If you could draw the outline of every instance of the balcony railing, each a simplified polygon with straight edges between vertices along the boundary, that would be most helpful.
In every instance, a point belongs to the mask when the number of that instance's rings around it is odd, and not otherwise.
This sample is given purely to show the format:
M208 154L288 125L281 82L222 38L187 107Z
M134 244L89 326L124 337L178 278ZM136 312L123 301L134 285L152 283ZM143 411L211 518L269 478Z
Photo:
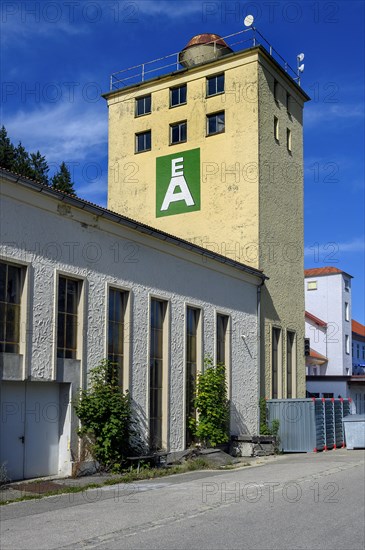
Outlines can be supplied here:
M180 62L180 51L172 54L121 70L112 74L110 78L110 90L112 91L120 89L126 86L134 85L153 78L179 70L183 68ZM241 51L248 48L262 45L289 75L295 81L300 84L300 73L289 65L289 64L265 38L255 27L251 27L238 32L222 37L207 44L213 44L214 50L219 42L223 39L227 45L235 52ZM203 57L202 62L207 61Z

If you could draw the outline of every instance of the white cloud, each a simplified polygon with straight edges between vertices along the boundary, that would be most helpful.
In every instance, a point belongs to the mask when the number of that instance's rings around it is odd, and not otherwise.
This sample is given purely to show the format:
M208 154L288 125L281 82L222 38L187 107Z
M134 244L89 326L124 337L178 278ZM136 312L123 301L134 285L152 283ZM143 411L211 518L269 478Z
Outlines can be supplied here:
M42 154L46 156L49 163L79 161L92 157L99 158L107 154L107 117L101 115L100 110L96 108L94 103L89 104L81 110L79 102L70 103L60 102L56 104L48 104L31 111L19 111L14 115L3 121L13 142L21 140L27 150L32 151L40 150Z
M196 0L173 1L161 0L141 0L137 2L138 10L141 15L147 14L152 15L161 15L171 19L175 19L188 16L188 15L196 13L202 13L204 3Z
M332 256L337 258L338 261L339 254L344 253L357 253L365 251L365 236L360 237L355 237L352 241L341 242L315 243L310 246L306 246L304 252L305 257L316 257L316 253L321 253L322 254L327 253L328 258Z
M364 118L364 107L362 103L346 104L328 104L322 103L320 104L308 105L304 111L304 125L306 128L310 127L314 127L319 124L323 125L323 122L337 124L340 118L342 125L344 121L353 122Z

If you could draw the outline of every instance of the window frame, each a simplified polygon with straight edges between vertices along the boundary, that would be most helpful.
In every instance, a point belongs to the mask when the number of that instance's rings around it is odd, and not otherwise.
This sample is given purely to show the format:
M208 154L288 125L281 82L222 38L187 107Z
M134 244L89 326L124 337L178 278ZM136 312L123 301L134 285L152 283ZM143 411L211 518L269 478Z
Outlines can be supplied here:
M349 302L345 302L345 321L349 321L350 320L349 309Z
M206 137L217 135L225 133L226 124L225 121L225 112L226 111L223 110L207 114L206 117ZM209 124L210 120L214 117L217 117L223 114L223 122L224 126L222 130L217 131L213 132L209 132Z
M207 75L206 80L206 98L211 97L226 93L225 92L225 72L221 72L214 75L208 77ZM209 84L213 81L215 80L216 84L215 88L218 89L218 78L220 77L223 76L223 90L219 91L215 91L214 93L209 93Z
M293 398L293 394L296 394L293 390L294 384L294 378L297 368L297 343L296 332L292 330L287 330L286 333L286 398ZM292 336L292 339L290 347L291 352L289 355L289 348L290 336ZM290 370L289 367L289 357L290 359Z
M169 108L174 108L182 105L186 105L187 103L187 83L179 85L178 86L170 87L169 92ZM181 90L183 87L185 90L185 101L179 101L179 103L177 103L173 104L172 100L173 92L176 91ZM179 94L179 100L180 98L180 92Z
M121 372L119 372L119 381L123 391L129 389L130 348L129 347L130 342L131 310L131 289L107 283L106 288L106 294L107 298L106 302L105 321L106 319L105 328L105 355L110 361L110 355L121 355L122 357ZM122 337L123 341L123 354L110 354L109 351L110 309L110 298L111 291L123 293L125 301L124 303L123 322L123 333Z
M169 391L170 348L170 300L164 296L151 294L149 296L148 321L148 383L147 387L148 437L151 448L161 448L166 449L168 445L167 439L168 435L169 407L168 399ZM152 314L152 301L163 302L164 308L162 330L162 362L161 381L162 385L161 392L161 415L160 420L161 424L159 428L161 434L161 438L157 445L152 440L151 420L157 417L152 417L151 412L152 403L151 396L151 392L153 388L151 385L151 372L152 332L151 328Z
M350 353L350 339L349 335L346 334L345 337L345 351L346 355L349 355Z
M186 143L188 139L187 136L187 120L183 120L178 122L172 123L169 126L169 145L174 145L182 143ZM179 134L179 138L181 135L181 128L184 124L185 126L185 139L180 139L177 141L173 141L172 137L173 133L173 129L178 128Z
M279 118L276 116L274 116L274 138L277 143L280 143L279 135L280 137L279 128Z
M0 261L6 268L4 291L4 299L0 303L3 304L4 312L4 319L2 323L4 326L4 340L1 340L0 349L0 354L7 353L17 355L23 354L25 345L24 338L25 337L24 330L26 319L27 306L26 295L26 284L29 265L27 264L15 261L9 261L1 256ZM6 287L9 280L9 268L17 269L19 279L17 283L18 302L14 302L7 300L7 291ZM8 324L7 316L8 308L13 309L12 305L17 307L13 310L16 311L13 332L15 337L13 342L6 339L6 327ZM13 346L13 350L9 349ZM0 333L0 339L2 336Z
M152 150L152 131L150 130L145 130L147 131L139 132L135 133L135 154L138 154L150 151ZM147 136L148 134L150 137L150 144L149 148L138 149L138 138L143 135Z
M318 289L317 280L313 280L315 281L307 281L307 291L311 291L316 290ZM310 286L313 285L315 286Z
M190 432L188 422L192 411L193 413L193 417L197 418L197 410L189 410L189 381L188 377L189 373L189 367L188 363L193 363L193 361L189 361L189 336L188 329L189 311L193 311L197 313L195 336L195 384L194 390L196 394L196 391L198 375L202 372L202 355L203 347L202 334L203 310L195 305L188 303L185 304L184 335L184 403L185 435L185 447L186 447L193 442L193 437Z
M63 360L67 359L76 360L80 358L82 346L82 311L81 311L84 280L69 273L58 272L56 277L57 287L57 291L55 297L55 310L56 322L55 345L56 360ZM65 311L60 312L59 308L60 300L60 280L63 279L77 283L76 313L71 313L67 311L67 300L65 301ZM60 346L59 343L60 315L63 315L65 320L71 315L76 319L75 329L73 335L75 339L75 347ZM66 344L67 336L67 323L65 321L64 325L63 343ZM66 349L71 353L72 357L66 357ZM63 354L59 355L59 350L63 350ZM66 294L67 292L67 284L66 286Z
M286 139L287 151L290 153L292 153L292 132L290 128L287 128Z
M150 93L151 94L146 94L142 96L138 97L135 98L135 118L138 118L142 116L145 116L152 113L152 94ZM140 101L144 101L149 98L150 102L149 111L145 111L145 103L143 104L144 106L144 112L142 113L138 113L138 106Z
M282 328L278 326L273 325L271 331L271 395L272 399L281 399L282 395L281 383L282 364ZM277 346L274 350L274 333L278 332ZM276 360L276 366L274 360L274 355L275 351L277 355Z

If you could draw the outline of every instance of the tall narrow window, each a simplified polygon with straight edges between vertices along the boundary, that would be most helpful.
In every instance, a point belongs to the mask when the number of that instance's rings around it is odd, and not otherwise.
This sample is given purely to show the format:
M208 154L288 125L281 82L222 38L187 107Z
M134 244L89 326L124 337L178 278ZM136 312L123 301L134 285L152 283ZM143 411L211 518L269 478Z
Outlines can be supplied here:
M357 357L359 360L360 356L360 346L361 345L357 344Z
M281 330L278 328L273 328L272 331L272 398L277 400L278 396L278 382L280 359L280 342Z
M345 335L345 350L346 354L349 354L350 352L350 339L348 335Z
M200 313L199 309L188 307L186 311L186 444L187 446L191 444L193 440L192 432L189 426L189 421L196 418L196 410L194 406L194 402L196 395L197 366L198 360L198 326Z
M349 321L349 303L347 302L345 302L345 320L348 321Z
M119 385L123 388L124 363L125 319L125 315L128 297L128 292L110 287L109 292L108 328L108 359L112 364L113 374L118 379Z
M80 293L80 282L70 278L60 276L58 286L58 313L57 336L57 357L64 358L76 359L77 351L77 337L78 315L78 308Z
M227 315L217 314L216 323L216 362L221 363L227 366L228 361L227 346L227 337L229 318Z
M277 103L278 101L278 81L276 80L274 80L274 85L273 89L274 93L274 98Z
M288 330L287 335L287 374L286 378L287 392L287 398L292 398L292 387L293 381L292 377L295 370L296 355L295 350L295 333Z
M0 352L13 353L19 353L20 333L20 318L21 298L24 268L3 262L0 262Z
M287 130L287 149L290 153L292 150L292 133L290 129L288 127Z
M276 141L279 141L279 121L277 117L275 115L274 118L274 137Z
M164 323L167 306L167 302L156 299L151 299L150 322L150 369L149 406L149 421L150 443L152 449L162 449L162 431L163 409L163 371L164 355L163 351L164 341Z

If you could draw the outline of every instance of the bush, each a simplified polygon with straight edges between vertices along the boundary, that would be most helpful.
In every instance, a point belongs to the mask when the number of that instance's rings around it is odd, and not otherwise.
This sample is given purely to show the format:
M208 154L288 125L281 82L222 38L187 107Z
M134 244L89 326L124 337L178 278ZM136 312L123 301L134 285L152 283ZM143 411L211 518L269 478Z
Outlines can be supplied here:
M195 434L200 441L205 445L215 446L229 441L229 403L227 398L226 371L224 364L218 364L215 366L210 358L206 358L204 363L205 367L204 372L199 374L197 386L197 396L195 402L195 406L198 412L198 419L195 430Z
M90 371L90 384L88 390L80 390L80 395L74 406L76 414L82 423L78 433L79 437L91 441L90 451L94 459L98 461L102 466L117 470L121 468L126 456L131 453L130 439L134 432L132 418L130 398L128 392L123 393L118 383L118 374L114 364L104 359L99 365Z

